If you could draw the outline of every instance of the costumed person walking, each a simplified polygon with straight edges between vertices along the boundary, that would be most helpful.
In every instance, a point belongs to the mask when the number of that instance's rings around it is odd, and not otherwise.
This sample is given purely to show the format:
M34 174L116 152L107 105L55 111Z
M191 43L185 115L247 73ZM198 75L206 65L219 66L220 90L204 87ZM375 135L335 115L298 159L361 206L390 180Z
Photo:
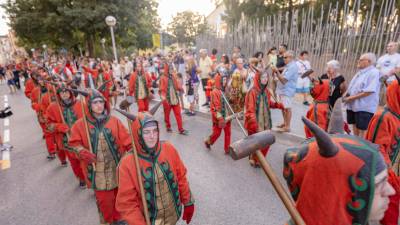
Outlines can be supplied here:
M194 200L186 177L187 171L175 147L169 141L159 141L160 131L158 121L153 117L152 113L146 112L139 112L137 116L131 115L129 117L134 120L131 127L136 148L141 172L140 178L138 178L134 154L130 153L123 157L118 168L118 178L119 188L116 205L117 209L121 214L123 220L129 224L142 225L146 225L146 221L144 215L144 210L148 210L150 224L160 224L176 225L182 214L182 205L183 207L183 215L182 219L188 224L190 223L194 212ZM139 182L143 182L145 200L141 196ZM143 201L146 201L147 209L143 207Z
M151 91L152 87L152 79L150 75L144 71L143 64L138 62L136 71L130 76L129 84L128 85L129 91L129 95L134 97L137 103L139 112L148 111L149 109L149 103L152 97Z
M172 132L170 120L170 114L171 110L173 110L177 123L179 133L183 135L187 135L188 131L184 129L182 123L181 110L179 102L179 98L178 91L183 91L179 85L176 75L174 73L167 63L164 63L163 68L163 73L160 79L160 86L159 90L161 99L163 103L164 115L164 119L166 126L167 132Z
M54 133L56 142L58 156L61 160L64 165L66 165L66 159L67 157L71 165L72 170L79 182L79 186L82 188L85 188L85 180L80 161L77 154L73 150L68 144L68 138L71 134L70 131L72 127L78 119L82 118L82 108L79 100L76 100L74 94L70 90L69 91L63 83L57 91L58 102L54 102L50 104L47 110L46 115L49 125L52 129Z
M394 189L388 182L388 172L386 164L377 147L364 139L358 137L343 134L343 119L334 123L338 129L328 129L329 134L311 121L303 117L303 121L315 137L298 147L288 149L284 157L284 167L283 174L298 211L307 225L360 224L373 224L382 219L389 203L389 197L395 193ZM293 224L292 220L287 224Z
M115 207L115 201L118 190L118 184L116 174L118 164L121 158L131 147L131 140L126 129L120 120L110 114L110 107L104 96L96 90L92 89L88 97L88 113L74 124L71 130L71 135L69 144L79 156L80 160L84 162L83 169L87 185L94 190L101 224L118 224L121 218Z
M311 78L312 85L310 93L314 100L310 106L307 112L306 117L313 122L326 131L328 129L328 125L330 116L330 107L329 102L330 86L330 81L325 79L323 80L319 78L317 79ZM305 130L306 138L309 138L313 137L313 133L309 130L307 126L304 127Z
M223 95L226 89L227 84L228 80L228 72L223 67L219 67L217 73L214 78L215 84L213 89L211 93L211 98L210 107L212 118L212 133L204 142L207 149L211 150L211 146L215 143L221 134L222 130L224 130L224 150L225 154L229 154L229 149L231 137L231 121L232 117L228 116L229 112Z
M245 119L244 126L247 130L249 135L260 132L260 131L269 130L272 128L271 114L270 109L274 108L283 110L284 106L280 103L271 101L271 95L267 87L268 85L269 78L272 73L268 68L261 71L254 68L257 71L254 78L254 83L252 88L247 94L245 98ZM251 154L249 161L250 165L254 167L258 167L259 163L257 158L255 154ZM265 157L269 149L269 146L261 150L262 153Z
M47 158L50 160L55 159L56 147L54 141L54 136L48 127L46 116L46 111L51 102L51 97L48 86L45 83L43 77L38 77L38 86L33 90L31 95L32 107L37 115L38 121L42 129L44 139L45 139L48 154Z
M377 112L372 118L367 130L366 139L374 143L379 145L379 149L384 158L389 170L389 183L394 187L396 194L390 197L390 202L389 207L385 214L385 217L380 221L382 225L397 225L399 220L400 192L400 182L399 178L400 172L400 157L399 153L400 147L400 77L396 75L397 80L392 81L390 85L387 87L386 96L386 105L384 109Z

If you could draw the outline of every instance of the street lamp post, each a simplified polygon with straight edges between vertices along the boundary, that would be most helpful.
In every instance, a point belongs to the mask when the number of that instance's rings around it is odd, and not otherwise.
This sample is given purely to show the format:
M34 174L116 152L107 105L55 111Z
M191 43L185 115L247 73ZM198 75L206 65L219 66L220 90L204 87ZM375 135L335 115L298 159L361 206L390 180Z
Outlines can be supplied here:
M42 47L44 49L43 58L44 56L44 61L48 60L47 59L47 45L45 44L43 44Z
M33 60L35 58L34 51L35 53L35 49L33 48L31 49L32 55Z
M112 41L113 50L114 56L115 61L118 62L118 59L117 54L115 41L114 34L114 30L113 28L116 24L116 18L112 16L107 16L105 19L106 24L110 27L110 29Z
M105 45L106 39L104 38L103 37L100 41L102 45L103 55L104 60L106 57Z

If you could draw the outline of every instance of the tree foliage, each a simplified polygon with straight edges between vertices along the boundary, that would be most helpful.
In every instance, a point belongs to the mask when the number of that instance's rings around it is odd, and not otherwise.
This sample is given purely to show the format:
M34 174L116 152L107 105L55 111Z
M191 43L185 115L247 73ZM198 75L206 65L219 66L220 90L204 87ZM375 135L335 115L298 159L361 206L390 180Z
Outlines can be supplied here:
M175 36L176 40L179 44L184 44L188 46L195 44L195 38L199 35L208 31L207 23L205 17L197 13L189 11L179 12L175 17L174 15L172 22L168 26L167 30Z
M95 49L99 48L101 38L107 38L107 45L111 45L110 34L109 28L105 23L105 17L112 14L117 20L117 24L115 28L115 32L117 44L120 48L126 48L130 46L135 46L139 48L151 47L151 34L158 31L159 23L156 12L157 4L155 0L9 0L1 6L6 9L8 15L10 20L10 26L15 32L21 46L28 48L40 46L44 44L56 49L60 48L73 49L77 52L79 47L86 49L93 57Z

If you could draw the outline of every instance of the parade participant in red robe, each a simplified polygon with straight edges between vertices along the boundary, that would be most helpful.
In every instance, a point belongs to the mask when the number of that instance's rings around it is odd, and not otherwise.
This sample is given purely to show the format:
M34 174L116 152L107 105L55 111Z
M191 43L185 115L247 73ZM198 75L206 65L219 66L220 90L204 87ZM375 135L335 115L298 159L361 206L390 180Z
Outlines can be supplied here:
M269 78L268 69L263 71L257 71L254 78L254 85L246 95L245 100L245 119L244 126L247 130L249 135L262 131L266 130L270 130L272 127L271 114L270 109L272 108L283 109L283 105L280 103L271 101L271 96L267 87ZM251 154L249 162L252 167L258 167L259 163L257 158L255 154ZM269 146L261 150L262 153L265 157L269 149Z
M129 152L121 161L118 170L118 177L119 189L117 197L117 209L121 214L122 218L129 224L142 225L146 224L143 210L148 210L151 224L166 224L175 225L182 215L182 205L183 207L183 219L189 224L194 213L194 202L186 176L187 171L175 147L169 141L159 141L159 124L150 112L140 112L132 124L133 137L135 141L135 146L139 157L139 165L141 169L141 179L138 180L133 154ZM141 198L139 182L143 183L146 199ZM147 204L147 209L144 209L143 202L145 200Z
M134 97L135 98L138 105L138 110L139 112L148 111L149 109L149 103L151 99L152 79L150 75L144 71L143 64L139 63L137 67L136 71L131 74L128 86L129 91L129 95Z
M172 132L170 121L170 114L171 110L173 110L177 123L178 129L180 134L187 135L188 131L184 129L182 123L181 110L179 102L179 98L178 91L183 91L179 84L176 76L174 72L167 63L163 63L163 73L160 79L160 85L159 90L161 99L162 99L164 111L164 119L166 124L167 132Z
M225 69L221 67L218 71L214 78L215 82L215 85L211 93L211 98L210 107L212 118L212 133L205 141L205 145L207 149L210 149L211 145L213 145L219 137L223 129L225 134L224 143L224 150L225 154L229 154L229 149L231 137L231 122L228 118L229 110L224 99L222 95L225 94L226 87L228 82L228 73Z
M57 149L57 155L62 162L63 165L66 165L66 156L71 164L72 171L77 178L79 182L81 188L85 188L85 180L80 161L78 157L74 151L68 145L68 138L71 134L70 135L70 130L73 125L78 119L82 118L82 110L80 102L76 99L72 92L66 89L66 86L63 85L58 88L57 92L58 102L51 103L46 112L47 120L55 137Z
M94 190L98 209L99 209L100 223L103 224L117 223L120 219L120 215L115 208L115 200L118 190L118 186L116 174L118 164L121 158L131 147L131 140L126 129L118 118L111 115L109 105L102 94L96 90L92 89L88 99L88 112L86 116L80 119L72 126L69 144L79 156L80 160L84 162L83 169L87 185ZM88 137L89 133L90 139Z
M394 189L388 182L388 171L384 160L376 146L362 138L343 134L342 122L339 127L342 132L329 131L336 134L330 135L313 122L303 117L303 121L315 137L308 140L298 147L288 149L284 157L284 169L283 174L296 205L298 211L307 225L339 225L361 224L365 225L382 219L389 203L389 197L395 193ZM287 224L293 224L292 220Z
M31 74L31 78L25 81L25 88L24 93L26 97L30 99L31 97L32 92L37 86L38 85L36 79L37 74L35 72Z
M324 130L327 131L329 121L330 113L329 97L330 91L330 87L329 80L313 79L313 86L310 91L310 93L314 100L313 104L311 104L308 111L306 115L307 118L315 123L319 126ZM312 133L305 125L304 129L305 129L306 138L314 137Z
M394 81L387 87L386 96L387 103L385 108L376 112L369 124L366 135L366 139L379 145L379 149L384 158L389 169L389 183L394 187L396 194L390 197L390 202L389 207L385 214L385 217L380 221L382 225L397 225L399 217L400 197L400 160L399 156L400 146L400 78L398 77L398 79Z
M48 154L47 158L51 160L55 158L56 148L54 141L54 137L52 133L48 128L46 116L46 111L51 102L51 95L49 91L48 85L46 85L42 77L38 77L38 86L32 91L31 95L32 107L35 111L40 125L42 129L43 135L46 143Z
M83 77L84 75L85 85L87 87L94 88L98 89L105 98L106 98L107 102L109 102L110 95L112 91L112 77L110 73L109 72L105 72L103 68L99 65L100 66L95 66L94 70L89 68L90 67L83 66L84 72ZM90 82L89 75L91 76L93 83L94 87L90 87Z

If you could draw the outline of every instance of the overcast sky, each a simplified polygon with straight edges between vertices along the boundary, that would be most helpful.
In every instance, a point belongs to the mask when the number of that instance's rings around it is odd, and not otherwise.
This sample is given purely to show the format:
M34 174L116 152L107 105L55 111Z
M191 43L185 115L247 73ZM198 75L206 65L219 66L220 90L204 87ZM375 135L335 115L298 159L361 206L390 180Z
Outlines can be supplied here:
M212 0L158 0L159 4L158 10L158 14L161 19L161 24L164 29L172 20L172 17L178 13L186 10L190 10L199 13L203 15L207 15L212 12L215 7L214 3L212 3ZM0 35L7 34L9 28L8 28L6 19L3 18L5 15L4 9L0 8ZM0 0L0 4L5 3L7 0Z

